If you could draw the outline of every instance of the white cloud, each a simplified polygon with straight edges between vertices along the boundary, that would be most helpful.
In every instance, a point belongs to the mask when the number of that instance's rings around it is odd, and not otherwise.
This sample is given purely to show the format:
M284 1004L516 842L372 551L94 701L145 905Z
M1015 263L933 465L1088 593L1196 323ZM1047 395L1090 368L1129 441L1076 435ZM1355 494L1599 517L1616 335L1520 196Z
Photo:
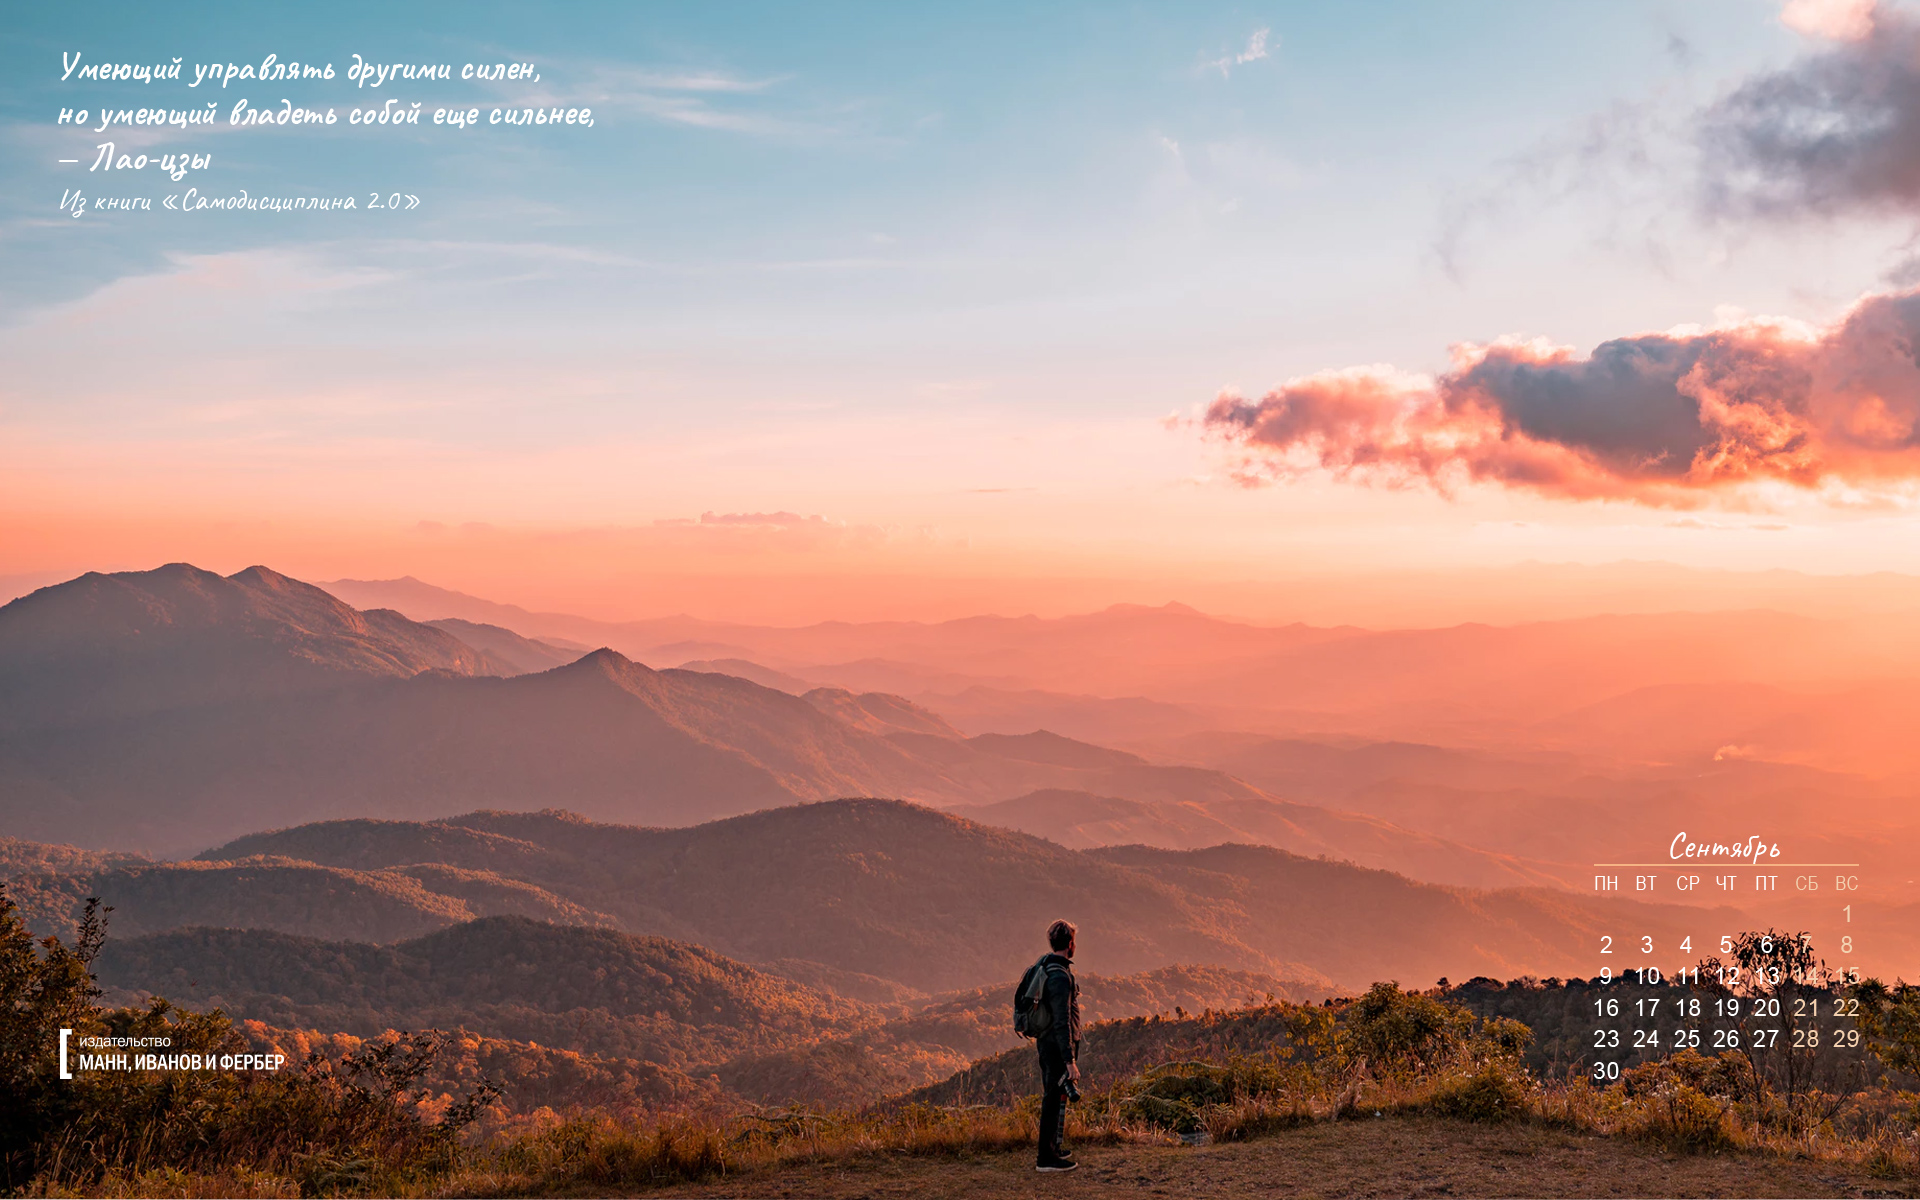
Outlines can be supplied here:
M703 128L745 133L775 135L795 131L795 125L782 119L762 114L720 110L695 97L636 92L611 98L614 105L625 104L650 117L671 123Z
M671 74L641 70L632 72L629 78L632 86L656 90L704 92L759 92L781 81L776 78L757 80L739 79L713 72Z
M1224 79L1229 76L1233 67L1268 58L1270 54L1270 27L1262 27L1252 33L1243 49L1237 53L1230 53L1206 63L1208 69L1219 71Z

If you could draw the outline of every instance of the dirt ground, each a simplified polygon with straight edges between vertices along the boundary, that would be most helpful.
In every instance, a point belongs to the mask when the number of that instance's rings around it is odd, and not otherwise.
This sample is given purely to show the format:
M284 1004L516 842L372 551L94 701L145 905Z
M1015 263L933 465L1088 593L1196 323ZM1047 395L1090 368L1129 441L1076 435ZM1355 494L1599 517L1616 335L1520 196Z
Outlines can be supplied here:
M1527 1126L1488 1126L1416 1118L1315 1125L1241 1144L1200 1147L1143 1146L1079 1148L1080 1170L1064 1175L1038 1175L1028 1154L982 1155L969 1160L896 1158L739 1176L672 1193L693 1196L941 1199L946 1198L1161 1196L1194 1197L1915 1197L1920 1179L1883 1179L1830 1165L1739 1154L1677 1157L1626 1142Z

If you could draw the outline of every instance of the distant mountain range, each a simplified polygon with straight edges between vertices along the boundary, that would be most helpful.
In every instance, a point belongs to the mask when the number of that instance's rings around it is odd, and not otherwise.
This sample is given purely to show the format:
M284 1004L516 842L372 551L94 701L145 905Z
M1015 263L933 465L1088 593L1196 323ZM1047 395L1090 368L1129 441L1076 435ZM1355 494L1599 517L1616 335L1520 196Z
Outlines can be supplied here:
M1074 791L1181 809L1195 824L1300 852L1331 855L1450 883L1497 886L1554 881L1555 869L1396 828L1379 818L1306 810L1212 768L1164 763L1040 731L967 737L939 714L898 696L817 686L798 696L723 672L651 669L607 648L583 652L456 616L421 625L386 608L359 612L325 591L257 567L226 577L180 564L131 575L91 575L33 593L0 609L0 827L21 838L178 855L261 828L334 817L431 818L480 806L527 810L560 805L604 821L680 825L776 806L847 796L900 796L936 804L988 804L1040 792ZM1035 803L1001 809L1016 825L1051 828ZM1221 635L1198 615L1173 614L1203 644ZM1235 804L1237 816L1208 818L1204 808Z
M1363 866L1398 871L1417 879L1443 883L1468 882L1477 886L1572 886L1589 883L1578 866L1476 852L1471 880L1461 879L1468 855L1458 843L1432 835L1418 835L1373 817L1259 797L1221 797L1204 800L1140 800L1061 789L1048 789L989 805L951 807L948 811L985 823L1025 831L1074 848L1138 844L1171 849L1197 849L1231 842L1280 847L1297 854L1335 857Z
M1275 800L1371 817L1564 879L1568 863L1655 858L1676 831L1748 827L1782 840L1803 860L1862 863L1863 885L1878 901L1898 906L1915 901L1907 848L1919 834L1920 740L1910 736L1911 714L1920 708L1920 624L1912 620L1912 579L1862 576L1845 582L1782 574L1725 577L1642 564L1639 589L1624 615L1587 615L1501 627L1477 624L1393 630L1265 628L1170 608L1125 607L1069 619L984 618L936 623L834 623L791 629L671 621L607 626L635 639L702 638L731 645L730 671L761 671L773 687L883 682L970 734L1039 728L1233 776ZM1198 795L1159 796L1086 782L1047 785L1143 806L1198 802L1204 810L1087 821L1044 806L967 811L1069 840L1131 838L1186 847L1215 829L1307 853L1321 852L1308 838L1271 837ZM1516 882L1398 845L1385 859L1344 835L1328 853L1430 879L1487 885ZM411 580L403 586L360 584L362 597L426 610L467 600ZM1809 588L1873 603L1813 606L1821 615L1732 607L1744 596L1785 601ZM1726 611L1649 611L1655 581L1672 588L1674 606ZM550 620L520 611L501 620Z
M1704 591L1669 571L1677 610L1711 593L1714 611L1648 611L1649 586L1621 613L1521 623L1371 630L1347 626L1263 626L1211 617L1181 605L1128 606L1055 619L986 616L941 622L827 622L792 629L672 618L611 623L499 605L410 579L325 584L353 605L395 608L419 619L454 616L506 626L529 636L592 642L659 665L720 660L777 688L802 683L898 693L934 709L968 732L1016 732L1040 726L1095 742L1141 744L1208 730L1478 746L1503 751L1565 750L1603 763L1705 765L1726 754L1878 775L1920 774L1920 744L1905 735L1905 717L1920 701L1920 623L1914 622L1911 579L1860 577L1851 586L1884 600L1841 615L1813 616L1751 608L1726 578ZM1821 582L1749 577L1753 595L1783 600Z
M1174 607L1115 609L1074 619L1007 618L771 629L672 619L607 626L527 613L413 585L355 585L411 604L467 606L423 625L390 609L358 610L325 591L258 567L225 577L180 564L146 572L81 576L0 607L0 828L15 837L176 857L264 828L346 816L429 819L476 808L567 808L606 822L681 825L798 802L864 795L910 798L1080 846L1129 841L1182 849L1233 839L1393 870L1427 881L1489 888L1585 881L1573 863L1647 855L1676 830L1757 819L1804 847L1802 858L1873 863L1869 887L1901 887L1888 870L1912 825L1909 780L1876 781L1767 760L1765 744L1730 743L1694 759L1684 749L1745 732L1903 754L1901 680L1834 691L1832 712L1781 683L1647 683L1654 678L1741 678L1771 661L1775 675L1909 670L1915 635L1760 613L1589 619L1544 626L1391 632L1248 626ZM1411 722L1492 720L1539 740L1502 749L1202 729L1234 696L1315 698L1354 716L1391 697ZM810 679L739 660L696 659L703 670L655 669L566 634L616 632L631 645L738 644L775 662L811 655ZM927 677L1010 678L1025 691L984 688L909 697L817 684L835 654L847 665L893 663ZM1021 726L1020 714L1136 734L1134 753ZM1165 700L1093 693L1155 681ZM1596 738L1655 759L1593 753ZM1599 678L1636 685L1594 702ZM1531 725L1512 724L1515 706L1532 709ZM1804 723L1777 715L1814 704Z

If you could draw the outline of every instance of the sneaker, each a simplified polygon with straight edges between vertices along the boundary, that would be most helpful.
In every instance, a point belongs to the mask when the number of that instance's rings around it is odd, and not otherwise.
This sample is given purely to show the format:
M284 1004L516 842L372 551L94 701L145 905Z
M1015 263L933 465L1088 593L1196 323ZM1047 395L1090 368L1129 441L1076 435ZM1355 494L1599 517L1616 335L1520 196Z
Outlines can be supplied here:
M1039 1162L1036 1169L1042 1172L1062 1172L1074 1170L1079 1165L1074 1160L1062 1158L1050 1158Z

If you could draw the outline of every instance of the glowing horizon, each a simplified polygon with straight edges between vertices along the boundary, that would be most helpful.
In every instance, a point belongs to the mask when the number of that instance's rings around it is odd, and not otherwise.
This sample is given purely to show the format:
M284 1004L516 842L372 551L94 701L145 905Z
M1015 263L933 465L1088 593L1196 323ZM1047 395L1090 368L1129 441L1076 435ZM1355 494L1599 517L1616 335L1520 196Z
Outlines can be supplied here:
M592 137L493 143L493 166L446 140L210 131L233 181L295 186L343 171L410 172L436 201L420 213L245 222L53 217L13 199L0 394L0 579L34 580L183 559L230 571L257 562L309 578L416 576L477 593L557 609L631 615L684 605L774 619L782 580L805 617L1069 611L1167 599L1275 619L1301 605L1259 597L1305 580L1638 560L1733 571L1920 572L1920 489L1912 462L1920 389L1875 314L1900 306L1901 228L1920 197L1892 142L1794 143L1812 93L1843 117L1910 116L1885 94L1805 85L1899 69L1920 30L1901 6L1796 2L1778 13L1737 3L1609 8L1607 20L1522 7L1460 20L1401 5L1374 26L1308 8L1273 15L986 11L977 29L905 12L824 29L771 9L753 24L682 10L575 12L551 29L490 9L488 29L603 52L547 58L560 91L603 106ZM1486 382L1496 359L1579 388L1589 347L1716 346L1713 371L1659 379L1675 412L1636 427L1604 388L1562 428ZM112 36L38 14L4 54L28 86L3 112L19 154L52 159L57 46L109 60L159 27L130 7ZM456 54L454 34L394 36L370 7L346 10L338 30L260 28L341 59L374 36L397 59ZM1787 361L1824 381L1806 397L1764 373ZM1461 68L1487 83L1471 94L1436 84ZM1386 381L1359 401L1333 380Z

